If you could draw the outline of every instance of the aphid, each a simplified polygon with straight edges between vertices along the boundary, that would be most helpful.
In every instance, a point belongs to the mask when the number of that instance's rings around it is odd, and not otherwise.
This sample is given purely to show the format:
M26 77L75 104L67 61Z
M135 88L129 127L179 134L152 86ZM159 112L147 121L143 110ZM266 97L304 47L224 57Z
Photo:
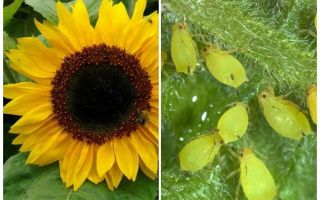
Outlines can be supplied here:
M148 119L148 112L147 110L143 110L139 112L138 113L138 117L136 118L136 122L140 123L141 125L145 125L147 123Z
M276 186L273 178L271 174L266 166L261 160L256 157L250 148L245 148L241 154L240 161L240 182L242 186L245 196L250 200L273 200L276 195Z
M247 105L243 103L239 102L236 102L233 107L226 111L219 119L217 128L220 135L226 144L227 143L232 142L237 140L242 137L245 133L247 129L248 125L248 120Z
M247 81L248 81L245 70L242 64L234 57L227 52L225 51L220 50L219 48L214 46L209 46L211 47L206 47L202 49L202 52L205 58L206 63L207 67L212 75L218 80L223 83L232 87L237 88L243 83Z
M300 140L303 136L313 134L310 127L308 120L304 114L297 105L290 101L286 100L281 96L275 96L274 91L272 87L268 87L258 96L259 102L265 117L269 124L276 132L285 137L292 138L290 139Z
M181 169L188 171L194 172L199 170L206 166L209 163L213 161L220 148L223 143L223 141L219 134L215 133L213 134L200 136L194 139L185 145L179 154L180 164Z
M312 121L316 124L317 124L317 92L316 85L312 84L314 85L309 86L307 94L307 106L309 110L311 117Z
M177 23L179 24L175 24L172 28L173 34L172 32L171 49L171 56L174 63L176 67L177 72L181 72L192 75L196 67L197 61L197 49L196 45L188 31L188 28L186 24L182 23Z

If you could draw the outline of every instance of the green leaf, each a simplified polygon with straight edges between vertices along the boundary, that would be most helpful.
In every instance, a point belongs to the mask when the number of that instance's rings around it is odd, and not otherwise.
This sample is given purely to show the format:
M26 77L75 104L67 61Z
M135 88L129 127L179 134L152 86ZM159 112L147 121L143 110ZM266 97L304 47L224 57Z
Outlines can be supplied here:
M4 43L4 52L9 49L17 48L16 47L16 41L12 38L4 31L3 35L4 39L3 37Z
M161 36L162 48L170 57L171 31L172 25L177 22L187 22L191 33L199 49L205 46L207 42L217 44L225 50L235 51L239 47L237 53L232 53L244 66L250 81L237 89L226 86L217 81L207 70L203 57L199 56L197 69L193 76L175 73L175 67L170 58L163 67L161 84L162 142L162 199L215 199L234 200L239 179L239 173L229 179L225 178L239 168L239 160L233 157L226 147L236 152L247 146L252 147L257 153L256 154L267 166L274 178L277 186L278 197L284 200L316 200L316 148L317 144L316 135L306 137L299 142L282 137L274 131L267 122L261 111L256 95L269 84L273 84L277 95L284 95L292 92L287 98L299 105L308 116L305 102L307 85L316 82L316 51L315 38L302 36L298 33L307 26L297 26L302 20L305 24L312 23L316 8L315 3L310 0L295 2L293 7L282 6L276 17L270 13L264 13L270 10L254 4L261 2L272 2L265 0L232 0L228 1L218 0L213 1L209 0L177 0L173 1L161 1L165 5L165 10L162 14L162 24ZM180 170L178 155L182 148L194 137L211 132L216 128L217 123L223 112L227 110L229 105L236 101L243 101L249 105L249 126L247 132L243 138L222 148L214 162L198 172L191 173ZM239 200L246 199L240 187ZM274 0L274 5L282 5L282 1ZM313 124L314 133L317 129Z
M17 11L21 5L23 1L24 0L14 0L13 3L12 3L4 8L3 11L3 16L4 20L3 18L4 27L6 27L8 23L9 23L13 16Z
M34 0L25 0L25 3L30 6L37 12L39 13L45 18L51 22L55 24L57 24L58 21L56 11L56 4L55 0L48 0L44 1Z
M12 37L15 38L22 37L35 36L39 35L39 32L36 27L34 23L34 18L38 17L34 14L38 14L36 13L32 13L25 16L21 12L21 16L14 17L10 22L6 28L6 32ZM20 10L16 13L19 14Z
M3 59L3 63L4 77L4 83L16 83L17 81L17 74L8 66L10 66L8 61L6 57L4 55ZM16 41L12 38L4 31L3 35L3 39L4 43L3 44L3 49L5 53L7 50L16 48Z
M10 128L10 127L13 123L18 118L17 116L11 117L13 116L4 115L4 120L3 127L4 137L3 135L4 142L3 146L4 154L3 153L4 157L3 158L4 162L12 156L18 153L19 151L19 147L15 145L12 145L12 142L15 137L15 135L8 132ZM11 119L13 118L14 120Z
M55 163L48 166L40 167L25 165L27 154L25 153L20 153L10 158L4 165L4 198L7 200L31 200L42 199L59 200L63 199L74 200L93 200L110 199L125 200L129 199L136 200L151 200L156 198L157 185L156 181L153 181L140 173L136 181L132 182L127 180L123 180L118 188L113 192L108 189L105 181L97 185L87 181L83 184L78 191L74 192L73 189L65 187L60 178L58 165Z

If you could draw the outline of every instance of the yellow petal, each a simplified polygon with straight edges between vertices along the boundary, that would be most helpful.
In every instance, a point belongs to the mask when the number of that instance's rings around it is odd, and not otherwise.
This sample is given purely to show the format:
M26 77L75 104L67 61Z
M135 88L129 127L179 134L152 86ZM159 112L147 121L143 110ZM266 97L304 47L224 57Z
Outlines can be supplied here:
M148 48L146 48L144 52L140 57L140 61L142 66L150 75L155 72L158 73L158 56L157 52L158 46L158 42L154 43Z
M29 63L33 62L36 66L44 71L55 73L56 71L60 66L62 62L62 59L50 48L49 48L42 43L38 38L32 37L25 37L23 38L19 38L17 39L19 52L23 55L24 59L29 61Z
M49 117L44 120L33 124L28 124L17 127L11 127L9 131L11 133L17 133L25 135L29 134L34 133L34 132L44 128L51 124L56 123L55 120L52 120L54 116L52 113Z
M120 36L122 31L126 28L130 20L125 7L123 3L121 2L113 6L112 10L111 19L111 30L114 30L110 33L111 35L112 41L114 41L115 42L109 44L122 44L123 38ZM122 45L118 47L124 47Z
M132 23L133 22L143 19L143 14L146 7L146 0L137 0L135 4L135 7L132 18L131 19Z
M138 129L141 135L149 141L153 143L157 148L158 146L158 140L148 131L142 130L144 129L140 127L142 126L138 126Z
M48 118L48 117L52 112L52 107L51 103L45 103L33 109L21 117L11 128L19 129L20 128L22 129L21 131L23 132L23 127L26 125L30 125L38 123Z
M83 0L77 0L74 6L72 15L76 24L77 30L79 35L81 35L81 37L79 37L80 42L82 46L89 46L93 44L94 42L94 30L90 23L90 19L85 5L83 2Z
M154 122L148 121L148 123L147 123L143 126L141 126L141 130L145 131L147 133L152 134L152 136L156 138L158 141L158 126L154 124L152 123Z
M74 184L74 181L73 176L74 170L77 164L79 156L81 153L82 147L87 144L83 144L82 142L78 142L74 149L71 150L70 149L69 147L68 152L71 151L66 157L64 157L64 158L66 162L66 186L69 187Z
M99 11L99 15L95 28L95 33L97 40L98 43L103 42L107 44L111 44L112 43L112 39L111 35L112 29L111 19L112 13L112 2L108 0L102 0L101 7L100 5Z
M36 65L33 60L26 59L26 56L22 54L19 50L15 49L14 49L5 53L5 55L9 58L10 62L10 66L16 71L37 82L43 84L48 85L51 83L51 79L53 78L55 74L51 72L45 71L37 66Z
M132 181L135 181L138 173L139 167L139 157L137 152L131 144L130 147L133 160L132 165Z
M105 180L107 184L109 189L112 191L114 191L114 186L111 179L109 175L107 175L109 174L105 175Z
M97 156L97 170L98 174L100 177L104 176L107 171L112 167L115 161L115 155L114 155L112 142L108 142L98 147Z
M83 146L87 146L89 149L85 156L86 158L82 163L82 154L80 157L76 168L73 176L74 180L74 191L77 191L84 182L88 176L92 167L93 157L93 145L90 145L86 144ZM82 150L81 154L85 153L84 152L84 150ZM79 167L81 167L80 170L79 169L78 171Z
M5 114L20 115L20 116L25 114L36 107L40 105L42 105L51 101L50 98L50 94L46 93L38 93L37 95L33 94L28 94L20 96L19 97L14 99L7 104L5 106L3 111Z
M144 46L148 41L148 39L155 37L157 37L157 23L152 22L152 16L150 16L139 22L130 26L128 26L121 37L122 38L126 38L126 40L122 40L123 47L129 52L132 54L134 54L144 47ZM157 50L153 52L157 54ZM151 56L149 59L152 58ZM143 33L145 34L140 34ZM148 52L143 52L146 53Z
M64 4L59 1L58 1L56 5L57 11L57 15L59 19L58 28L60 31L66 35L73 46L76 50L81 50L82 46L79 37L80 39L80 37L77 32L77 28L75 24L75 21L72 15L69 11L64 5Z
M28 137L27 135L23 135L21 134L17 136L12 142L12 144L16 145L21 144L23 144Z
M12 99L25 94L34 93L40 94L38 93L47 93L50 91L50 87L48 87L31 82L23 82L19 83L11 84L4 85L4 97Z
M115 163L108 173L109 176L111 180L114 187L117 188L119 185L122 179L123 175L119 168L118 167L116 163Z
M57 140L57 142L53 145L52 145L50 149L46 149L48 150L42 154L45 155L40 157L34 162L40 166L44 166L56 161L62 159L71 143L73 139L65 133L64 134L63 136L61 133Z
M93 160L91 170L88 176L88 179L92 182L96 184L97 184L104 180L104 176L100 176L98 175L97 166L97 153L99 146L97 145L93 145Z
M25 151L30 151L35 148L34 147L43 137L46 138L50 137L51 132L49 132L53 129L58 130L60 130L58 125L57 127L57 122L55 121L48 121L48 122L43 124L40 128L29 134L22 134L26 136L26 137L24 142L20 149L20 151L24 152Z
M44 24L42 24L36 20L35 19L35 24L38 29L41 33L49 42L53 47L59 54L59 56L63 58L64 57L76 51L76 49L72 44L66 35L59 30L48 23Z
M131 153L131 150L129 146L129 142L127 138L128 137L123 137L120 139L117 138L113 140L114 142L114 150L116 158L117 163L122 173L130 180L132 177L132 163L134 162L133 157Z
M57 140L59 137L62 131L62 128L58 127L52 127L52 129L50 129L46 132L44 132L42 137L38 139L36 144L30 153L26 163L31 164L38 164L35 162L39 157L44 156L43 153L53 146L55 142L59 142Z
M145 139L144 138L140 133L141 132L136 131L136 132L131 133L130 140L131 138L131 143L137 151L141 159L150 170L154 173L158 172L157 171L158 165L157 166L158 161L157 154L156 150L153 144Z
M69 169L68 163L71 158L72 154L79 143L75 140L72 140L70 145L65 153L64 158L60 160L59 159L60 172L60 176L63 182L66 183L67 173Z
M43 135L43 133L38 132L27 136L24 141L24 142L20 148L19 150L20 152L24 152L31 151L32 150L34 146L37 142Z
M142 162L144 161L140 160L140 167L143 173L147 176L153 180L155 180L155 179L157 176L157 174L152 172L153 171L149 170L148 166L147 168L146 165Z

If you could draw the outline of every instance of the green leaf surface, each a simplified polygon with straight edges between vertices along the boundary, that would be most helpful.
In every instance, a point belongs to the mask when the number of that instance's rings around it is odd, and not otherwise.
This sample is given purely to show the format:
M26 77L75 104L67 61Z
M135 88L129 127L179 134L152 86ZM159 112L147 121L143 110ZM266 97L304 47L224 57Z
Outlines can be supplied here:
M3 10L3 19L4 27L7 26L7 25L10 21L19 8L23 2L23 0L14 0L10 5L6 6Z
M43 167L38 167L24 164L27 158L27 153L19 153L8 160L4 166L4 198L7 200L40 200L45 199L56 200L60 200L64 199L69 200L100 200L104 199L113 200L125 200L129 199L136 200L150 200L155 199L157 190L157 182L150 179L140 173L135 182L132 182L127 180L123 180L118 188L113 192L108 189L105 182L96 185L88 181L85 182L78 191L74 192L72 188L65 188L65 186L62 182L59 173L59 168L56 163Z
M241 149L248 146L254 149L258 158L264 162L274 177L277 187L277 197L283 200L316 200L316 135L306 137L299 142L282 137L271 128L265 119L259 106L257 96L267 85L272 84L275 89L277 95L285 95L291 93L287 98L299 105L308 117L311 125L312 121L309 116L305 101L307 87L312 83L316 83L316 51L315 38L305 32L301 33L306 28L311 32L316 29L311 25L315 14L315 1L309 0L278 8L282 1L248 0L215 1L207 0L177 0L173 1L163 1L162 26L162 50L168 54L168 60L162 70L162 108L162 137L162 199L166 200L185 199L211 199L234 200L239 179L239 173L228 179L225 178L239 168L239 160L232 155L229 150L239 153ZM221 84L208 72L203 57L199 56L197 69L193 76L176 73L170 57L171 28L174 23L187 21L191 33L200 50L207 42L217 44L225 50L229 50L245 67L249 81L237 89ZM182 148L194 137L212 132L222 114L227 110L229 105L236 101L242 101L249 105L249 124L247 132L244 137L237 141L222 147L214 162L198 172L191 173L180 170L178 155ZM239 199L246 199L240 187ZM293 22L293 18L304 23L299 25ZM312 123L312 128L316 133L316 128ZM272 13L281 13L275 17ZM269 5L269 9L265 9L265 5Z
M9 67L9 63L5 56L3 57L3 61L4 79L4 83L13 83L17 82L17 74ZM12 38L5 32L3 34L3 49L5 53L7 50L16 48L16 41Z
M39 13L45 18L51 22L55 24L57 24L58 21L56 11L56 4L55 0L48 0L44 1L38 0L25 0L25 3L30 6L37 12Z
M16 136L10 133L9 132L10 126L11 126L14 120L11 120L12 117L5 116L7 117L3 120L5 120L3 124L3 128L4 136L3 135L4 143L3 147L4 153L3 162L4 162L10 158L12 156L18 153L19 151L18 152L19 147L15 145L12 145L12 141L15 137Z

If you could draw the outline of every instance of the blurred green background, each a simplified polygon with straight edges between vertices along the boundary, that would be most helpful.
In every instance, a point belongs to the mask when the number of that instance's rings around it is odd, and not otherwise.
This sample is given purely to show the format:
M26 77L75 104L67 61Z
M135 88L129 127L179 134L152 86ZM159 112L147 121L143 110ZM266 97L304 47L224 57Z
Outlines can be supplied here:
M313 130L316 134L316 127L311 121L306 105L306 90L309 85L316 82L316 29L314 23L316 12L316 0L299 1L289 0L285 1L281 0L177 0L173 1L162 0L162 50L169 56L162 69L162 127L162 180L162 199L208 199L231 200L235 199L236 188L239 180L239 173L229 179L225 178L233 171L239 169L239 161L231 155L227 147L238 153L244 147L248 146L260 153L256 156L265 163L272 174L277 185L278 199L287 200L316 200L316 135L305 137L299 142L282 137L271 129L264 117L259 106L257 96L268 84L272 84L277 95L289 94L288 99L299 105L308 118ZM217 44L225 50L241 49L232 54L244 65L250 81L235 89L221 84L207 71L203 57L199 56L197 69L192 77L177 73L170 57L171 27L175 22L186 22L199 50L208 42ZM215 128L220 117L229 107L226 106L236 101L243 101L249 105L249 126L246 135L238 141L221 148L220 153L212 164L197 172L191 173L180 170L178 154L189 141L196 136L209 133ZM247 199L240 188L240 199Z

